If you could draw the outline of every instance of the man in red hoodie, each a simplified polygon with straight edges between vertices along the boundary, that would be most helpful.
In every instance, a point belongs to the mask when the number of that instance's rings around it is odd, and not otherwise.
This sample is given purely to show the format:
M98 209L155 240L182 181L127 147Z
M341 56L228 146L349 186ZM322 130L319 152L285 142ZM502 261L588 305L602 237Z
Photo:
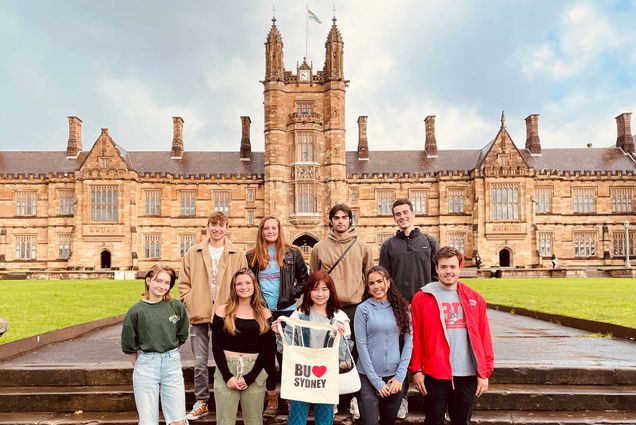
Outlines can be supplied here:
M413 328L413 350L409 368L413 375L413 383L424 397L425 405L425 424L444 424L444 415L447 408L452 425L469 424L475 399L488 390L488 379L494 369L494 355L485 301L481 295L458 280L463 263L463 255L452 247L443 247L436 254L437 272L440 282L433 282L421 288L414 297L411 305Z

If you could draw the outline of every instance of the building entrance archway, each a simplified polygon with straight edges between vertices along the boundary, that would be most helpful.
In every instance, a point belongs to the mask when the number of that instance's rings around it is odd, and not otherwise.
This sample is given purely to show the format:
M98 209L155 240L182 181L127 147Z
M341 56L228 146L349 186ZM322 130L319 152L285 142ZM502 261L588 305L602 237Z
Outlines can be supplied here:
M502 267L510 267L511 265L511 259L512 255L510 249L506 248L504 248L500 250L499 255L499 266Z
M304 255L309 255L313 247L318 241L312 236L307 234L303 234L296 238L292 243L300 248Z
M110 269L111 267L111 253L107 250L105 250L101 252L100 257L100 264L102 269Z

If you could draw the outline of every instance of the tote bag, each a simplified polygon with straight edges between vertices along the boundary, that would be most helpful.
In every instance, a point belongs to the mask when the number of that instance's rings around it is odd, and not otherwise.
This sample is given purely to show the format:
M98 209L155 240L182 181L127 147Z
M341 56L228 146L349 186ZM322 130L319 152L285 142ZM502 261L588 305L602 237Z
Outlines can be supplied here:
M311 403L337 404L339 400L339 371L338 350L340 337L338 333L332 347L318 348L312 348L293 345L295 332L302 332L302 328L326 331L335 331L336 329L333 325L302 320L281 316L280 320L292 328L292 344L288 341L284 330L282 330L283 359L281 377L281 397L284 399L301 401Z

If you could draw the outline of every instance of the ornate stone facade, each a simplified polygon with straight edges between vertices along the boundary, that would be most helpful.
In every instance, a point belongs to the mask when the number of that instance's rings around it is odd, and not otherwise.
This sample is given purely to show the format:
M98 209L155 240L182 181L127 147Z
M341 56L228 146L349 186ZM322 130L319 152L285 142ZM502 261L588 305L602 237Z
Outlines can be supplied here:
M625 220L636 226L636 159L629 113L618 115L616 145L605 148L562 149L541 147L538 114L528 116L525 149L519 149L506 130L504 114L494 139L479 150L438 150L434 116L426 117L422 151L372 151L367 135L367 116L358 118L358 151L345 151L345 96L347 85L343 68L344 42L334 20L325 44L326 64L318 71L304 60L294 72L284 69L282 36L274 21L267 38L264 86L264 152L252 152L250 140L250 117L241 117L242 131L238 152L188 152L182 136L184 120L174 116L172 149L155 152L129 152L117 144L105 128L89 151L82 151L81 119L69 116L69 138L66 152L0 152L0 269L145 269L158 260L178 267L182 253L203 236L208 213L215 208L230 214L230 238L246 249L253 246L258 220L269 213L281 217L287 237L306 251L327 234L326 212L334 203L345 202L352 207L361 238L376 248L396 231L389 207L397 197L411 198L417 214L416 225L439 239L442 245L454 245L471 257L478 251L485 266L546 267L553 252L563 266L599 266L622 265L625 258ZM634 230L630 230L630 249L633 255ZM609 137L599 144L613 144Z

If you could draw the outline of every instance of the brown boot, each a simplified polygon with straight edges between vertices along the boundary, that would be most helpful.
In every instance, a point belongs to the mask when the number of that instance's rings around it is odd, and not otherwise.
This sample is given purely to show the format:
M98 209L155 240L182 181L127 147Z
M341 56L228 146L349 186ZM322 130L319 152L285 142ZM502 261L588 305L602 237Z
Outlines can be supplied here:
M268 418L273 418L277 415L279 406L279 393L276 389L271 391L267 391L267 406L263 414L263 417Z

